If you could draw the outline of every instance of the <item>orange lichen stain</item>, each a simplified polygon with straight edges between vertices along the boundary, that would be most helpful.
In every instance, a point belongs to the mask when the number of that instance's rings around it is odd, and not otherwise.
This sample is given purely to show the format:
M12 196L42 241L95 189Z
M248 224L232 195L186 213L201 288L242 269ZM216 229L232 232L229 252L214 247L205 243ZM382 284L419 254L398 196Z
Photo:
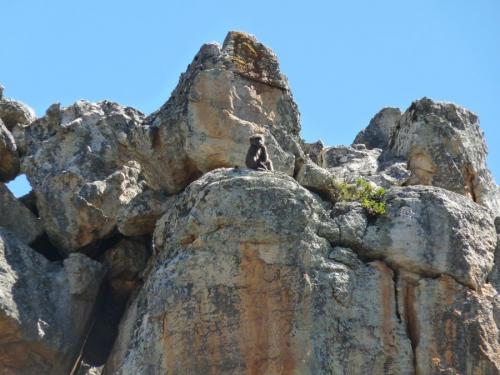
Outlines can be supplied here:
M390 355L397 355L397 344L395 343L394 326L394 318L395 313L394 308L394 298L393 273L391 269L381 262L373 262L372 266L380 271L381 278L380 282L382 313L383 313L382 320L382 338L385 352Z
M222 364L232 355L227 348L231 347L230 339L233 334L229 327L228 317L219 312L213 310L213 302L208 290L192 296L196 303L181 304L167 311L163 320L163 335L164 365L167 370L173 373L185 373L215 375L220 373ZM225 289L220 293L227 293Z
M241 303L239 310L241 311L238 338L241 354L245 362L246 368L245 374L250 375L277 374L291 374L296 369L297 355L293 350L292 334L294 311L295 307L291 299L289 286L286 276L286 267L267 264L258 257L258 252L263 250L261 245L244 243L240 245L241 257L241 279L242 286L239 290L239 296Z

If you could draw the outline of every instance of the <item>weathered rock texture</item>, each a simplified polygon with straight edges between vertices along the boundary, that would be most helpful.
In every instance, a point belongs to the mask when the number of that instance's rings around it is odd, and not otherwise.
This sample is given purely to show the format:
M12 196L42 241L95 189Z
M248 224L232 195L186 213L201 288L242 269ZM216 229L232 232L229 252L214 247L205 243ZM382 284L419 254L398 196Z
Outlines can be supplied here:
M1 373L7 375L58 374L69 374L77 358L84 340L94 302L103 274L103 267L81 254L75 254L66 259L63 265L51 263L21 242L9 232L0 228L0 353Z
M0 183L0 226L10 231L14 234L21 240L27 244L31 244L44 233L43 227L41 221L22 203L14 197L14 196L4 184Z
M19 173L19 161L34 190L18 200L0 182L0 374L103 375L204 374L258 374L491 375L500 373L500 206L497 187L485 165L486 148L476 115L453 104L418 99L405 113L388 107L379 112L351 146L325 147L321 142L309 143L301 140L298 111L274 53L247 33L230 32L223 45L204 44L181 78L170 99L157 111L146 117L136 110L105 101L100 103L78 102L64 109L55 104L37 121L27 106L0 96L0 180L5 182ZM361 178L386 188L384 215L369 213L360 202L343 202L331 187ZM276 172L243 169L249 135L264 134Z
M127 132L131 132L138 127L143 118L141 112L109 102L92 103L80 101L62 110L57 104L50 107L45 116L37 120L26 130L27 152L23 160L23 168L36 194L39 213L51 241L63 252L69 253L91 244L111 234L116 227L117 212L143 190L140 180L140 165L131 158L125 141Z
M367 127L358 134L354 140L353 145L358 144L365 144L367 148L371 149L376 148L385 149L389 146L394 131L398 125L401 117L401 109L388 107L383 109L374 116Z
M16 177L19 171L20 167L20 162L15 141L12 135L6 127L0 117L0 181L5 182L9 181Z
M189 186L157 224L155 235L156 256L148 280L126 313L115 348L105 368L105 374L162 373L195 374L304 374L341 373L363 374L370 373L411 373L413 361L411 347L403 324L397 319L394 295L393 272L381 262L364 264L351 252L351 262L329 258L333 249L326 237L336 238L333 224L319 202L292 179L282 174L236 170L220 170L207 174Z
M146 129L138 143L142 145L139 150L141 160L148 183L154 188L176 193L202 174L218 167L244 166L245 155L249 145L249 137L254 134L261 134L265 136L269 154L276 170L292 175L295 167L295 157L301 155L299 114L285 77L280 71L278 61L274 53L247 33L230 32L221 48L218 44L205 44L200 50L181 78L169 101L159 110L146 119Z
M431 185L441 187L469 197L474 201L500 212L500 196L496 185L486 165L486 146L477 116L473 113L452 103L435 102L427 98L413 102L409 109L403 114L395 131L390 146L390 150L394 155L406 158L408 162L408 167L412 173L409 184Z
M417 187L393 189L386 194L387 212L376 221L373 225L369 225L363 235L363 246L369 258L381 257L400 268L432 277L445 273L453 277L458 281L475 289L483 285L493 265L494 254L497 241L494 220L491 211L462 196L442 189L441 188Z

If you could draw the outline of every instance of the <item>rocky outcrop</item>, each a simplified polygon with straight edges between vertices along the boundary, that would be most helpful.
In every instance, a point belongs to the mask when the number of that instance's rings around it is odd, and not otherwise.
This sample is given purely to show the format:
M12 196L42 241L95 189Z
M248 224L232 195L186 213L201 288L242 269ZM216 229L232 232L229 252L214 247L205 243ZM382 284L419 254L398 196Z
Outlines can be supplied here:
M0 85L0 144L0 179L6 180L18 174L16 161L31 183L34 191L18 200L0 182L0 374L107 375L165 374L448 374L487 375L500 373L500 217L496 186L485 164L486 150L476 115L456 105L423 99L415 102L402 116L398 109L384 108L350 146L325 147L321 142L307 143L301 140L298 111L274 53L248 34L230 31L223 45L205 44L189 66L167 103L147 118L136 110L113 103L80 101L67 108L54 105L37 121L27 106L3 99ZM243 167L250 134L263 134L276 171L254 171ZM377 210L371 209L375 184L386 189L382 200L377 188ZM361 198L349 190L360 177L355 186L363 189Z
M0 182L7 182L15 178L19 172L20 166L20 162L16 144L14 139L12 135L9 131L5 126L0 117Z
M401 116L401 112L399 108L395 108L387 107L378 112L371 120L368 126L357 135L353 143L353 147L356 144L364 144L369 149L379 148L380 149L387 149L392 139L392 135L399 123Z
M325 147L322 141L319 140L313 143L302 142L302 144L301 145L305 155L306 155L315 163L319 165L321 165L321 152Z
M4 123L9 130L13 130L17 126L27 126L36 119L35 111L25 104L21 102L16 100L3 97L3 95L0 95L0 119L2 119Z
M27 151L23 161L23 168L36 194L38 211L51 241L64 253L74 252L85 246L89 246L111 234L116 228L116 217L120 209L129 203L143 188L140 179L141 166L131 158L126 142L127 132L133 132L140 124L143 118L141 112L109 102L92 103L81 101L62 110L58 104L50 107L46 115L33 123L26 131Z
M402 116L394 133L390 148L392 154L406 159L412 175L407 184L417 184L438 186L454 192L468 196L471 200L491 208L496 212L500 212L500 196L496 185L486 165L486 146L477 116L473 113L452 103L435 102L427 98L423 98L412 103L410 107Z
M78 356L84 341L93 307L103 273L102 266L81 254L74 254L65 260L63 265L51 263L21 242L9 232L0 228L0 354L1 372L6 375L57 374L69 374Z
M328 170L338 180L348 182L352 182L359 178L367 180L384 187L399 186L405 184L410 175L405 163L401 160L394 158L386 159L382 157L382 150L377 148L368 150L364 144L356 144L352 146L337 146L324 148L320 155L321 167Z
M280 71L276 55L252 36L241 32L229 32L222 47L216 44L205 44L200 50L181 78L169 101L159 110L146 119L144 133L138 135L139 157L148 183L153 189L176 193L204 173L219 167L245 166L245 156L249 146L249 137L254 134L261 134L265 136L269 154L276 170L292 175L295 168L295 158L302 155L299 133L300 128L298 111L284 76Z
M497 240L492 212L462 196L439 188L423 187L412 187L410 188L395 188L388 192L386 198L387 210L386 214L377 219L373 225L368 226L363 236L363 244L365 255L371 258L382 258L399 268L411 271L425 276L434 277L444 274L451 276L461 283L478 290L484 283L493 266L494 253Z
M31 244L36 240L42 236L44 232L42 223L27 207L14 197L14 196L4 184L0 183L0 226L8 230L17 236L21 240L27 244Z
M319 202L306 190L284 174L238 170L218 170L207 174L190 185L158 223L155 233L155 257L147 280L123 319L115 348L104 370L104 374L132 374L154 372L187 374L192 373L236 374L251 373L296 373L305 374L340 373L411 373L413 360L410 343L395 312L393 274L387 266L378 262L364 264L350 251L351 262L341 262L326 237L325 225L331 221Z

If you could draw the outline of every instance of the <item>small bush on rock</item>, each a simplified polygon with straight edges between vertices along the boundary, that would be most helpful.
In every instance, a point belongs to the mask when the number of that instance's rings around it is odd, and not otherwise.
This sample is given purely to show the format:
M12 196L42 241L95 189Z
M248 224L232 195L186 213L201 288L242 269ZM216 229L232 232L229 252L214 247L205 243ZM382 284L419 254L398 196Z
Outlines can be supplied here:
M375 187L369 182L361 178L358 178L355 183L338 182L334 181L333 185L336 192L337 201L350 202L359 202L363 208L365 208L370 215L381 215L385 213L386 205L384 201L385 189L380 187Z

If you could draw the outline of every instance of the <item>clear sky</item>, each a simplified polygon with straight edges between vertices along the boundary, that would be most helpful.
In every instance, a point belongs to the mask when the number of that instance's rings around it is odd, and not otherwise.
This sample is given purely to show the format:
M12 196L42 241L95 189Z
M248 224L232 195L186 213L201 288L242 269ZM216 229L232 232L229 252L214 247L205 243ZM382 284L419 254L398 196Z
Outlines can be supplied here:
M309 141L320 139L329 145L350 144L359 130L365 127L376 112L385 106L407 108L413 100L426 96L435 99L455 102L479 114L489 148L489 166L500 183L500 0L340 1L282 1L112 0L0 0L0 80L6 88L5 95L26 102L41 116L50 104L59 102L66 106L79 99L95 101L107 99L137 108L147 114L161 106L168 98L178 79L203 43L213 41L222 42L228 30L242 30L253 34L277 53L283 72L287 75L302 116L302 137ZM24 180L9 185L18 196L29 188Z

